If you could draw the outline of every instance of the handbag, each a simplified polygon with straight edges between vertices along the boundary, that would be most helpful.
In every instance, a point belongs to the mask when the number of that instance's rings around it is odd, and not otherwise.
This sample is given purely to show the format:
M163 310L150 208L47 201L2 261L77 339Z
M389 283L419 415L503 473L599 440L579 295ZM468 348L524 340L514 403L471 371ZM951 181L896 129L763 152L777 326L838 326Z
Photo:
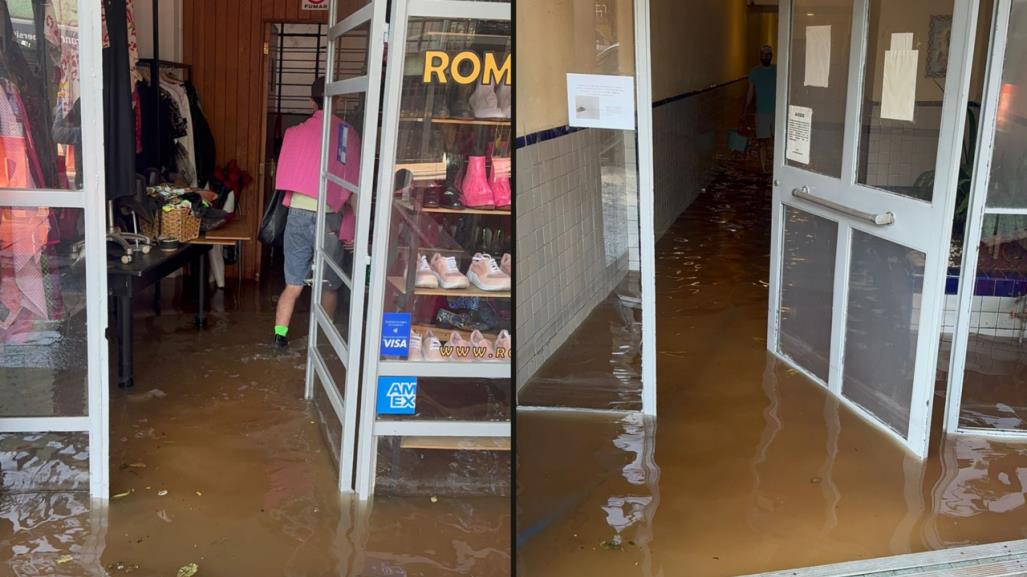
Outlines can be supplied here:
M261 223L259 231L259 240L265 244L275 246L282 246L283 242L288 213L288 208L284 204L285 192L281 190L275 190L266 208Z

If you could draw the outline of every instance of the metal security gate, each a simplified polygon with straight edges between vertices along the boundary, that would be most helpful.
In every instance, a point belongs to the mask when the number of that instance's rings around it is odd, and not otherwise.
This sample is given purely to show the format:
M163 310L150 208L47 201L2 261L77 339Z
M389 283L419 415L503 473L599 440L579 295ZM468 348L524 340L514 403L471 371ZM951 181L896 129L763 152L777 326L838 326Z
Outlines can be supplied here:
M317 237L306 382L306 398L314 400L321 417L323 429L339 464L339 486L341 491L353 491L356 425L366 289L366 273L369 262L370 221L380 101L386 8L386 0L369 0L343 14L341 2L332 2L329 16L328 51L320 184L317 219ZM332 186L351 199L340 208L329 209L326 197ZM352 247L348 247L339 234L342 229L352 230ZM358 52L364 60L362 65L354 66L351 56ZM342 176L330 168L344 165Z

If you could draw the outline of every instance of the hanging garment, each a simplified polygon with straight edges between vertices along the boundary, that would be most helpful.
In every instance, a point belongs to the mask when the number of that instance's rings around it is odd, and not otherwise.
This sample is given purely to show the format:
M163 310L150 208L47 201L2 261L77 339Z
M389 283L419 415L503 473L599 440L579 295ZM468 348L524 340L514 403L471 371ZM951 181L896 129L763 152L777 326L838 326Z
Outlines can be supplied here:
M0 209L0 303L6 311L6 317L0 324L0 330L4 331L4 342L9 340L8 330L22 314L45 320L49 318L42 262L43 251L49 240L50 222L48 209L8 209Z
M6 2L0 2L0 78L10 81L19 100L27 154L30 160L39 167L38 173L33 175L34 187L57 188L60 182L57 176L56 149L50 129L52 125L52 111L48 103L52 85L48 78L36 77L29 65L22 48L14 34L10 11ZM44 17L42 4L33 3L33 17L41 22ZM38 57L46 61L48 57L48 42L36 43L44 53Z
M174 100L185 122L185 136L177 139L178 148L176 154L175 170L184 181L191 186L197 186L196 164L194 137L194 129L192 125L192 118L188 95L184 85L176 82L162 82L162 86L166 89Z
M107 18L110 46L103 50L104 155L106 176L106 199L111 200L133 195L136 191L134 163L135 157L135 121L132 106L132 81L129 48L126 6L124 0L103 0Z
M216 161L216 144L209 124L203 113L198 94L191 82L186 82L185 86L189 103L189 109L192 126L192 134L194 150L194 165L197 177L197 186L205 187L213 174Z

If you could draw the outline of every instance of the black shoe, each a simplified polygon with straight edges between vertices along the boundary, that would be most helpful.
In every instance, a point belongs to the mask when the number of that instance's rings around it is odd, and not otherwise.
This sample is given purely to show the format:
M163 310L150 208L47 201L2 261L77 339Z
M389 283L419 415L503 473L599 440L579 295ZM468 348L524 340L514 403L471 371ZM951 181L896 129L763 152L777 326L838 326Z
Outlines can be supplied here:
M275 334L274 343L275 348L282 349L288 348L289 344L288 338L282 335Z

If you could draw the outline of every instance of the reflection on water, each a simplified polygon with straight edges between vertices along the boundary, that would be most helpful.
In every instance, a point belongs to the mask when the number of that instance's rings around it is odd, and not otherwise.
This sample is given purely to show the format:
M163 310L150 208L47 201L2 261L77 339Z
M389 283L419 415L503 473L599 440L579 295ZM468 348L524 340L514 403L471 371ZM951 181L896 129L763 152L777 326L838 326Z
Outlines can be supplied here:
M729 170L690 208L658 246L659 425L640 431L623 417L523 411L518 414L518 574L529 577L579 575L643 576L656 575L728 576L825 564L965 545L1019 539L1027 537L1027 509L1024 504L1027 479L1027 445L1005 444L972 437L942 437L937 414L931 438L938 439L926 461L918 460L825 391L766 352L766 328L770 190L764 179ZM600 361L609 352L594 351Z
M117 496L105 507L89 503L82 474L85 440L57 435L0 437L0 576L175 575L179 567L196 562L202 575L369 576L509 575L510 499L450 495L406 497L379 495L367 506L337 492L336 468L322 436L315 409L302 400L304 360L303 339L294 339L290 351L276 351L264 339L273 323L273 289L248 287L241 295L218 291L207 331L197 331L180 297L192 291L176 291L174 278L163 289L165 315L154 317L147 297L138 298L135 390L111 390L111 494ZM30 481L52 481L58 492L29 492ZM294 327L306 327L304 318L295 319Z

